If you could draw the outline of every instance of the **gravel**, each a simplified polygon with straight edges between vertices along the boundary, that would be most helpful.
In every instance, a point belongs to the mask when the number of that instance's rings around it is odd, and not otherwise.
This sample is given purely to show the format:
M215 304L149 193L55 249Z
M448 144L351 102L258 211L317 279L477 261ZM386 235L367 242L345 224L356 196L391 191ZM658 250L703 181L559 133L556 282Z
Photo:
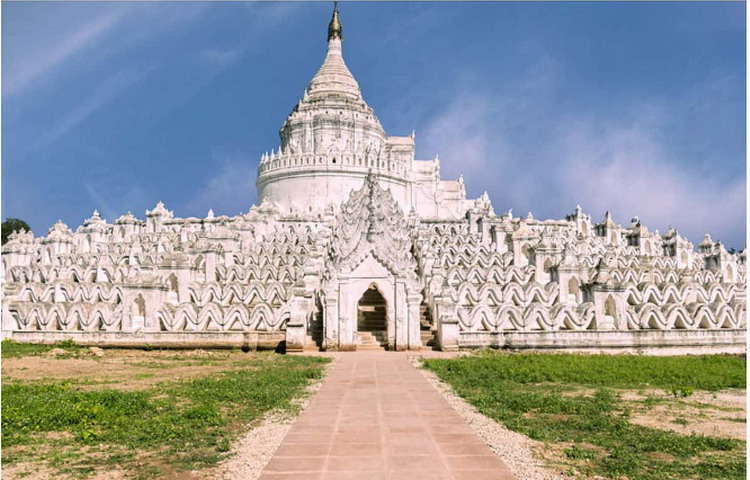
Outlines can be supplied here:
M257 427L252 429L234 445L230 456L217 467L216 472L211 478L228 480L233 479L245 479L250 480L257 479L265 466L271 458L283 439L293 422L294 418L288 415L275 413L265 417Z
M65 350L60 348L54 348L46 352L46 356L51 357L56 357L66 355L69 353Z
M450 387L442 382L430 371L419 368L422 373L446 399L449 403L495 454L503 460L518 480L569 480L570 477L546 467L542 461L534 457L533 450L543 448L543 444L534 441L523 435L510 431L500 424L476 411L477 410L454 393ZM199 472L203 478L219 480L256 480L281 443L296 417L288 414L273 412L265 417L260 423L236 442L229 457L209 474ZM302 410L306 408L313 393L319 389L322 381L308 387L308 394L298 401ZM419 359L412 358L413 363L418 366ZM327 366L332 367L333 362Z
M452 388L441 381L433 372L420 368L418 358L413 358L412 362L446 399L449 403L474 431L509 468L515 477L520 480L564 480L572 478L555 471L544 465L543 461L534 457L533 450L543 448L543 444L532 440L521 434L509 430L497 422L478 412L475 408L453 392Z
M254 480L260 477L262 471L270 460L296 419L296 416L288 413L275 411L270 413L263 418L258 425L252 428L234 444L228 457L214 469L210 472L192 472L201 478L219 480ZM309 401L322 384L322 380L307 387L305 395L293 403L300 406L300 412L307 408ZM326 369L330 368L334 362L327 364Z

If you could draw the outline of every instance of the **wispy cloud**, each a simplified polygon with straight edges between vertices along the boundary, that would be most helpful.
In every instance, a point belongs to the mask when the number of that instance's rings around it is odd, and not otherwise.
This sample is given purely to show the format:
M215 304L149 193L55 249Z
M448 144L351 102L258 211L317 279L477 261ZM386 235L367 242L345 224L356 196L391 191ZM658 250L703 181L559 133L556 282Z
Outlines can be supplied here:
M240 49L223 49L211 48L209 49L205 49L200 52L200 57L208 63L223 67L232 63L240 57L241 53Z
M91 94L87 99L73 109L52 127L49 132L36 143L34 147L39 148L48 145L64 135L82 123L100 108L112 101L123 91L140 80L147 74L146 70L135 72L137 71L124 70L113 75L104 80Z
M443 176L455 178L460 172L464 174L469 193L476 195L487 189L497 212L513 207L518 215L532 209L537 217L561 218L580 203L597 221L606 209L612 211L619 223L626 223L636 214L652 229L663 229L670 225L697 242L706 231L739 247L744 243L746 190L744 176L727 180L724 174L708 175L691 167L691 163L675 154L674 139L665 134L670 115L680 115L672 106L653 103L633 106L633 112L618 112L605 115L582 112L568 113L550 108L551 93L557 89L554 70L542 68L547 74L540 77L538 69L534 72L535 86L522 77L516 85L505 85L502 92L478 91L468 86L430 120L418 139L423 153L440 153ZM551 121L543 116L551 110L560 116Z
M46 48L28 55L14 64L12 68L5 70L5 78L3 82L3 95L8 96L17 94L28 88L50 71L78 53L83 51L116 27L126 14L126 10L119 9L105 12L71 32L62 39L55 39L55 43Z
M253 27L261 30L275 27L280 24L289 20L290 16L308 7L304 2L271 2L262 1L258 2L248 2L244 4L255 14L253 18Z
M247 155L237 152L230 153L214 152L212 156L212 163L218 166L216 174L208 180L187 205L187 210L193 214L202 216L206 214L209 209L213 209L216 215L236 215L249 209L255 198L255 171L256 163Z
M108 181L95 185L93 183L87 182L84 186L91 200L92 209L98 209L102 217L106 219L109 223L113 223L121 215L130 211L138 217L143 218L144 211L137 208L144 205L148 197L146 191L139 185L120 185L112 181Z
M4 27L3 41L7 43L3 49L3 77L2 92L4 97L11 97L33 91L36 87L48 84L59 75L74 74L77 64L74 60L81 58L84 53L95 52L98 59L111 55L145 41L170 29L189 25L210 8L211 4L191 4L169 5L154 3L110 3L85 9L72 7L63 3L39 10L26 23L10 28ZM56 22L49 27L49 17L55 17ZM118 31L127 32L127 35L114 35ZM84 16L83 12L96 12Z
M703 233L710 232L716 238L738 242L744 237L745 199L745 178L740 178L724 181L692 172L682 163L673 158L668 148L648 131L638 126L618 126L604 133L591 122L583 122L572 126L566 135L556 141L563 168L562 174L557 180L561 200L570 205L574 201L593 207L598 212L609 208L623 223L636 214L653 228L663 229L670 225L679 229L694 241L700 240Z
M258 40L269 30L276 27L285 21L289 21L290 17L307 7L303 2L247 2L246 5L250 13L247 19L246 34L243 40L230 47L208 47L198 52L199 58L217 68L217 73L237 60L249 49L262 48L263 42Z

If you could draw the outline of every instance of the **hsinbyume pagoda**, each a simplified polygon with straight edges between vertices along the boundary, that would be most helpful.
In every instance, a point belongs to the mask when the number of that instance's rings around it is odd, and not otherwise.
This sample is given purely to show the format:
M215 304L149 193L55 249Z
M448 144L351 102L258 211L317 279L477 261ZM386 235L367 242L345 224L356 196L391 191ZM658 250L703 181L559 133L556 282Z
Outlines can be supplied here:
M128 213L109 223L96 212L74 231L60 221L42 238L18 231L2 248L2 337L29 342L54 342L69 338L84 345L285 347L287 351L438 348L444 350L475 347L628 351L743 352L745 348L746 253L732 254L708 235L696 248L673 228L663 235L648 230L636 217L627 225L618 225L607 212L598 224L578 207L562 220L541 220L496 213L486 193L477 199L467 199L463 180L441 180L439 160L416 160L414 136L388 136L346 65L342 53L342 25L335 9L328 30L326 58L280 129L280 146L260 158L257 175L258 205L235 217L178 218L160 202L141 219Z

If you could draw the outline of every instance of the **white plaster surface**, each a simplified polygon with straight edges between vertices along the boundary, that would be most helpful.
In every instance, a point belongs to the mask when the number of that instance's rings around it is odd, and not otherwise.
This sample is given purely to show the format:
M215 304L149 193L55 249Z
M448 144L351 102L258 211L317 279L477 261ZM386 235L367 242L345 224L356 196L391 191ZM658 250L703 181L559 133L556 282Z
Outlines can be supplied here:
M341 37L333 35L322 65L281 127L280 145L260 158L257 180L260 203L238 216L217 216L211 211L203 218L179 218L160 202L141 219L129 212L109 223L96 212L74 231L59 221L43 237L18 232L2 247L2 335L24 341L48 342L70 337L91 345L268 346L283 339L289 351L308 349L351 350L357 349L357 303L366 289L374 285L386 300L388 349L420 349L432 338L444 351L472 347L652 350L666 348L695 352L711 350L744 351L746 320L746 253L729 252L707 234L697 249L673 228L664 234L649 230L636 218L621 226L607 211L598 223L578 206L564 218L547 220L496 213L488 194L467 200L463 180L441 180L439 160L415 160L415 135L388 137L343 59Z

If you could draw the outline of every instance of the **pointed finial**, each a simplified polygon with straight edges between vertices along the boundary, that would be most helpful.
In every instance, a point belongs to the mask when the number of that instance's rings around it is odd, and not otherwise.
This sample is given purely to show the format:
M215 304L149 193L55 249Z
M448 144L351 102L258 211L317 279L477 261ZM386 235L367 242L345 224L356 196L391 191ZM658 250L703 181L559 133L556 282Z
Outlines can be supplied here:
M329 24L328 31L328 40L335 39L343 40L342 27L341 23L339 19L339 14L337 5L338 1L334 1L334 8L331 20Z

